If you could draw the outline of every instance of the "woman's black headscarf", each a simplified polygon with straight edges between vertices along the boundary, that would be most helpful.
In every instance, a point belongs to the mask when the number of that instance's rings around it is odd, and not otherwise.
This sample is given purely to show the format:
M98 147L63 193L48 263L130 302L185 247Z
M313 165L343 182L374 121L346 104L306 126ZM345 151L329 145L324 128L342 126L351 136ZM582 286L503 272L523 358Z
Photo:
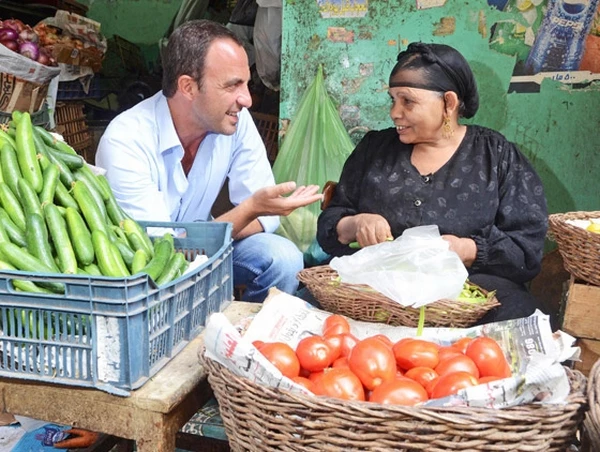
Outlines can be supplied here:
M394 87L403 86L441 92L452 91L456 93L461 103L459 113L462 117L471 118L477 112L479 105L479 97L475 78L468 63L462 55L454 48L443 44L429 44L418 42L409 44L406 50L399 53L396 64L391 72L389 86Z

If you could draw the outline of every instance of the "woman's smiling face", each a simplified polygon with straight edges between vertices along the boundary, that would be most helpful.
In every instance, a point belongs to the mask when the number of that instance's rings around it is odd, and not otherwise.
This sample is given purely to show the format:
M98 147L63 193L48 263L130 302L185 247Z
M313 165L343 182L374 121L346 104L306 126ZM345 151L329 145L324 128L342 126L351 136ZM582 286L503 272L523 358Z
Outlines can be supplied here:
M406 144L416 144L426 142L436 141L440 139L444 110L444 102L443 93L423 89L399 86L390 88L388 92L391 99L390 116L397 130L400 141Z

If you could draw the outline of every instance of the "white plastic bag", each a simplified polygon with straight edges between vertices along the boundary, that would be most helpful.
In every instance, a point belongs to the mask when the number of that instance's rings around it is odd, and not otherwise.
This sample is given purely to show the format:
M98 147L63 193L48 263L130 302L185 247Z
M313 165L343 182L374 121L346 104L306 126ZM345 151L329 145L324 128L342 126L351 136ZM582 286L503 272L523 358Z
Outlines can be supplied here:
M449 249L449 243L440 236L438 226L430 225L407 229L400 237L393 241L365 247L351 256L337 257L331 260L330 266L338 272L342 282L353 284L365 284L404 306L419 307L441 299L453 299L458 297L468 276L468 272L458 255Z

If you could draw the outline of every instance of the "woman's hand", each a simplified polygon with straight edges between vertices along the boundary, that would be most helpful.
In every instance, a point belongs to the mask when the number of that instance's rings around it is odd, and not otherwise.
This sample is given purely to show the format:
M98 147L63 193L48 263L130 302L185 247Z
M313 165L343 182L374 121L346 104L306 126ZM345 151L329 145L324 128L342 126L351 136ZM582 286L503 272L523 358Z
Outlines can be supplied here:
M456 252L464 264L467 268L471 266L475 260L477 252L477 248L476 244L474 240L469 238L462 238L452 235L447 234L441 236L444 240L448 241L450 245L449 250Z
M340 220L337 225L338 239L340 243L347 244L357 240L360 247L363 247L387 241L392 235L390 226L386 219L382 216L377 214L357 214L357 215L345 217Z

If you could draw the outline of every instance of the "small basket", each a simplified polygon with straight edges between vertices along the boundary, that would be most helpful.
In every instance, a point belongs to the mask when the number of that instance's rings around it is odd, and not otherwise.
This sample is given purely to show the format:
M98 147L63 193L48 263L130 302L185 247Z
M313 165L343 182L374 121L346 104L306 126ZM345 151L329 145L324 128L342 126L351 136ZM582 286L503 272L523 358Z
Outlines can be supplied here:
M600 450L600 360L597 360L590 372L587 386L589 406L589 410L586 415L583 425L583 443L586 447L581 450L594 452Z
M330 312L344 315L356 320L414 327L418 326L420 309L403 306L366 285L350 284L337 281L338 275L329 265L308 268L299 272L298 279L307 287L324 309ZM425 326L432 327L452 327L463 328L472 326L490 310L500 305L495 296L491 296L483 303L468 303L460 301L443 299L427 305L425 311ZM483 293L488 294L488 292L480 288Z
M83 102L58 102L55 109L56 121L56 129L64 138L67 143L90 164L94 164L95 154L93 147L92 136L88 129Z
M595 285L600 286L600 234L594 233L577 226L567 223L567 220L588 220L594 218L600 218L600 211L577 211L579 212L557 213L549 216L549 225L551 237L558 245L559 251L563 258L565 269L575 277Z
M275 450L298 451L429 451L525 451L564 452L574 440L587 406L585 377L579 372L566 369L571 383L571 391L565 404L529 404L503 409L467 407L407 407L395 405L382 405L369 402L352 402L336 399L297 394L258 384L237 375L215 361L202 356L201 360L208 373L208 379L218 402L231 449L235 451L256 451Z

